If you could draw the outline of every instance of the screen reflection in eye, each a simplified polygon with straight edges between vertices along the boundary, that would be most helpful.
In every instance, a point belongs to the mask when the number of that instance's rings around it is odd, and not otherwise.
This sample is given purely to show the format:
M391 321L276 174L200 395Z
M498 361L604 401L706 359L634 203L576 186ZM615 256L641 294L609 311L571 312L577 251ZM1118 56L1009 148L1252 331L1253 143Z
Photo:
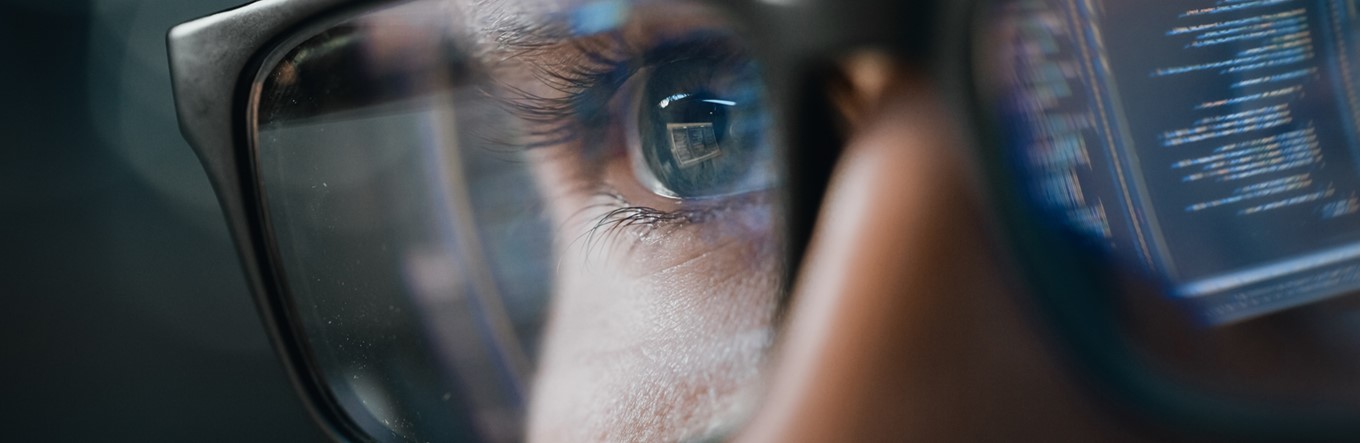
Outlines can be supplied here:
M760 79L753 63L746 59L728 60L686 59L651 67L641 73L646 77L637 106L637 138L630 147L634 152L630 153L638 180L658 195L680 199L703 199L746 193L764 189L771 184L769 148L765 141L768 122L765 116L765 105L760 96Z
M685 441L737 423L756 393L761 363L774 340L773 319L785 288L779 210L769 114L760 69L734 26L707 10L679 2L654 2L635 7L617 28L591 35L566 34L498 60L511 64L496 79L507 84L511 109L525 126L520 145L530 146L536 181L557 231L552 309L531 400L530 439L588 441Z
M571 188L597 190L596 200L581 206L594 217L596 230L617 233L623 228L670 228L702 221L718 223L725 217L745 218L735 223L750 229L754 212L764 213L767 205L761 192L776 184L768 133L770 128L758 67L734 35L724 31L693 29L652 34L640 39L635 33L601 34L564 44L575 56L544 57L551 61L531 66L537 71L534 77L550 88L550 97L527 93L533 88L514 88L523 95L511 99L512 110L531 126L530 133L538 137L531 147L556 147L575 151L566 155L579 161L583 183L572 183Z

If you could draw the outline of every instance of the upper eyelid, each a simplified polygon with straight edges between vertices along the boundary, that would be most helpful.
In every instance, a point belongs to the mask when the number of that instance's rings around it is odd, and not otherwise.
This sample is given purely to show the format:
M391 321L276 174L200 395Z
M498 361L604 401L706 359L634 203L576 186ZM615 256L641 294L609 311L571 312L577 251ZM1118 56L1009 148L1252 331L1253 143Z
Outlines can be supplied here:
M499 89L506 94L501 100L513 114L532 125L530 135L535 138L528 147L550 146L575 141L582 135L580 129L581 124L607 117L606 103L626 78L632 75L632 71L620 72L620 68L628 66L629 54L621 53L617 45L592 46L593 41L574 39L551 47L532 48L521 53L520 57L532 80L547 90L547 94L537 92L512 84L502 84ZM617 36L595 36L605 38L617 41ZM561 51L570 51L565 55L553 54Z
M573 144L572 155L580 157L579 164L594 166L594 160L613 150L601 129L620 113L613 102L628 81L643 69L681 61L699 59L713 62L716 66L751 59L750 52L743 47L736 33L699 27L674 35L642 42L629 42L619 33L597 35L592 38L563 41L552 47L532 48L521 61L532 73L532 81L540 83L555 95L546 96L521 88L512 88L511 106L519 116L537 125L537 138L528 148ZM721 199L686 200L683 206L672 209L657 209L627 201L604 183L602 195L613 195L603 212L589 223L585 236L590 239L609 238L623 230L687 226L707 222L725 213L750 207L761 192L725 196ZM553 50L571 52L554 56Z
M527 147L551 146L576 141L593 134L583 130L601 123L610 116L608 105L623 84L643 67L690 58L708 57L720 62L729 59L746 57L745 51L736 47L733 34L709 29L695 29L677 38L635 45L627 41L620 31L562 42L555 46L529 49L521 54L534 79L557 95L547 96L509 84L501 88L509 94L503 101L512 113L535 126L531 132L534 139ZM554 57L551 52L564 50L571 53Z

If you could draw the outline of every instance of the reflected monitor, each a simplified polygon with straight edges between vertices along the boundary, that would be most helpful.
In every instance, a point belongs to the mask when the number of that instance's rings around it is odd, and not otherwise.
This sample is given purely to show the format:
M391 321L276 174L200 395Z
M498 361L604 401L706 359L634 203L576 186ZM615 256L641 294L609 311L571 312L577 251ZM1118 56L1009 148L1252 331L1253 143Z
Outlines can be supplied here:
M1357 4L1352 0L1242 0L1198 1L1041 0L1010 3L1008 14L1025 19L1008 23L1005 73L1011 86L1004 109L1022 166L1038 201L1080 232L1165 277L1177 298L1189 303L1212 325L1236 322L1351 292L1360 289L1360 144L1356 118L1360 102L1360 43L1356 38Z

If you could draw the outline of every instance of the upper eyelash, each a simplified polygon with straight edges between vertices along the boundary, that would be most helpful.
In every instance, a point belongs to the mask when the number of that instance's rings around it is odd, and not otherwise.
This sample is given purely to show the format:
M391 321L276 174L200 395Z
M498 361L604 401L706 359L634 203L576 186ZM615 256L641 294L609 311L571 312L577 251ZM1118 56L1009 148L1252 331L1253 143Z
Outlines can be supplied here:
M609 118L609 103L622 85L642 67L694 58L710 58L719 63L746 56L743 52L731 48L726 37L706 39L717 32L695 32L685 38L639 51L629 46L617 31L570 41L576 57L549 63L532 56L536 52L553 50L545 47L527 47L519 55L534 61L529 68L535 79L562 96L548 97L509 85L503 88L509 94L501 99L511 113L535 126L529 133L532 139L523 144L529 148L554 145L578 140L589 132L581 129L595 127ZM598 140L584 140L587 144Z
M519 144L527 149L557 145L577 141L584 148L581 154L590 160L601 153L604 135L588 129L598 128L612 117L609 105L622 86L643 67L698 58L724 63L745 58L747 53L733 49L728 37L708 38L717 33L692 33L687 38L653 46L643 51L631 48L617 32L570 41L575 56L565 60L543 61L541 55L559 48L540 46L522 48L518 56L532 61L529 69L534 79L560 95L549 97L509 85L500 88L507 94L499 99L511 114L533 126L527 134L530 138ZM606 198L605 202L582 208L581 213L603 208L608 209L588 224L589 228L577 239L585 242L588 250L630 229L636 232L652 232L667 227L677 227L710 220L718 214L737 205L708 205L667 210L634 205L605 185L595 193Z
M608 104L618 89L638 68L630 61L631 57L620 47L621 37L612 34L590 39L577 39L570 43L578 56L550 63L528 54L521 54L534 61L530 67L530 73L538 82L561 95L550 97L510 85L501 87L507 93L501 100L511 114L530 124L532 128L527 135L531 137L524 145L528 148L557 145L577 140L585 133L582 128L591 127L609 117ZM537 48L530 51L551 50L551 48ZM603 38L607 43L598 43Z

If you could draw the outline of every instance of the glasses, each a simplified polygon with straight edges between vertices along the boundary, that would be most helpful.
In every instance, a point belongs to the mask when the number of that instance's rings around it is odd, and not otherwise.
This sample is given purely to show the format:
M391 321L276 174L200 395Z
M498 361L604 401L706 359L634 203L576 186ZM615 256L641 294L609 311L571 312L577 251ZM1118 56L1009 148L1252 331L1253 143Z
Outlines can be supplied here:
M974 151L1003 234L1043 318L1100 391L1140 418L1213 436L1345 436L1360 431L1360 325L1355 303L1357 187L1353 9L1341 1L1254 1L1192 7L1170 2L1085 1L875 2L678 1L486 2L430 0L376 2L263 1L178 26L169 37L180 123L216 187L266 323L297 385L321 423L341 438L378 441L511 440L542 437L573 421L593 440L613 435L592 422L603 416L668 435L702 439L741 427L784 310L836 159L850 126L835 85L845 80L836 61L857 50L876 48L929 72L957 109L945 110L975 129ZM695 417L661 425L645 419L680 412Z

